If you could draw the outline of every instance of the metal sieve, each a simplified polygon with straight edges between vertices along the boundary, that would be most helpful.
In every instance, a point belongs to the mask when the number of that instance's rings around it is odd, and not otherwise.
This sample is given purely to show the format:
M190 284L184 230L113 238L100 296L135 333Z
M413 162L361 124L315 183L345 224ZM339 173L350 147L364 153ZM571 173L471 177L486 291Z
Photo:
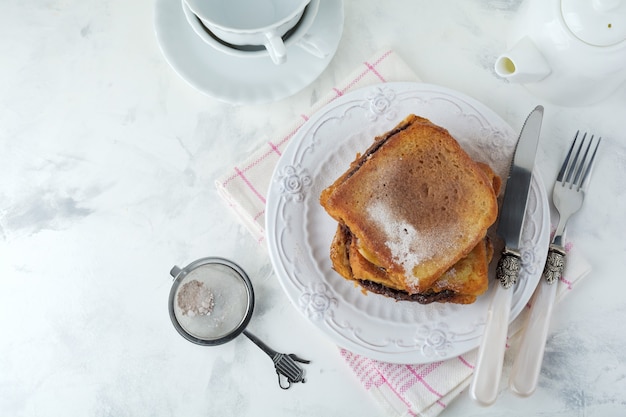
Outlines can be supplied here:
M171 269L170 274L174 279L169 296L169 313L172 323L179 334L189 341L202 346L214 346L229 342L242 333L264 351L273 361L278 378L279 386L284 389L288 389L292 383L305 382L303 369L295 362L310 363L294 354L282 354L272 349L246 329L254 309L254 293L251 281L243 270L236 264L224 258L208 257L194 261L182 269L176 266Z

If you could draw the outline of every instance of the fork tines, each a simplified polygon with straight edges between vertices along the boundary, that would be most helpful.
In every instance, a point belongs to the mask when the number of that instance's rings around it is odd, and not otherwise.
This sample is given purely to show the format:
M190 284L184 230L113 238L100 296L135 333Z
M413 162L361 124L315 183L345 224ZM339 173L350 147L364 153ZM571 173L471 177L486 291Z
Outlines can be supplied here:
M591 157L588 159L587 157L594 143L594 135L591 136L585 149L585 144L587 137L587 133L584 133L577 148L576 147L580 131L577 132L564 162L558 174L557 179L563 185L569 185L570 188L576 187L577 191L583 188L591 170L599 144L602 138L600 137L595 141L595 145L593 149ZM580 156L584 148L584 153L581 159ZM572 154L575 149L575 154L572 160Z

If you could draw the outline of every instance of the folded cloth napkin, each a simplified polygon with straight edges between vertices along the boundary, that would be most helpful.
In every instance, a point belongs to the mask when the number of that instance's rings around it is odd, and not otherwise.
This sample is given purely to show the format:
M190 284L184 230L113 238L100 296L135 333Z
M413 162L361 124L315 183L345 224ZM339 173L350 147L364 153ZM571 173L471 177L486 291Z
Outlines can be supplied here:
M335 87L282 133L264 143L246 159L233 167L215 182L220 195L231 207L257 241L263 242L266 195L274 168L288 142L313 113L336 98L354 89L381 82L400 81L419 81L418 77L394 51L388 50L376 54L370 59L364 62L342 82ZM436 416L469 385L477 354L475 350L448 360L421 365L397 365L374 360L342 349L341 354L365 388L380 405L387 416ZM589 272L589 266L581 257L576 255L570 245L571 254L557 292L557 301L570 291L577 282ZM511 326L509 344L515 344L514 336L523 324L524 312Z
M439 415L453 399L457 397L470 384L477 356L477 349L448 360L418 365L406 365L392 364L369 359L342 349L342 355L367 390L385 411L386 415L395 416L410 416L431 417ZM578 254L570 243L566 248L568 253L566 265L562 278L558 284L556 299L557 303L573 289L576 284L590 272L590 266L584 258ZM521 334L521 329L530 309L526 308L511 325L506 347L512 347L516 345ZM500 392L508 385L508 378L503 374L500 388ZM507 374L510 369L506 366L503 373Z

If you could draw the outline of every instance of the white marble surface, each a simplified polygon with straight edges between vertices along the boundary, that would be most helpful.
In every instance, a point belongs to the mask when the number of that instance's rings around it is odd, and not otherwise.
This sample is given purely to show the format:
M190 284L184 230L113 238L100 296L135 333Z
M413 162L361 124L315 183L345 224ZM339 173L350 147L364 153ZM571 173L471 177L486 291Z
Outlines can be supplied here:
M348 369L335 348L296 312L279 288L264 249L258 246L218 197L212 181L267 136L299 114L359 63L381 48L393 47L425 81L454 88L481 100L517 129L534 104L545 103L546 115L538 163L547 184L553 180L561 156L576 129L592 130L605 138L585 207L570 223L570 236L594 267L590 276L556 309L538 390L530 399L517 399L506 390L493 408L478 408L464 393L441 414L447 416L618 416L626 407L626 337L625 266L626 158L626 87L598 105L573 108L557 107L532 96L522 88L496 78L491 64L504 47L504 34L520 0L418 1L345 0L345 30L336 56L318 80L291 98L263 106L228 106L196 91L174 73L164 59L154 38L153 1L92 0L5 0L0 3L0 375L0 416L201 416L220 415L259 416L382 415L379 409ZM221 347L203 348L187 342L174 331L167 313L170 268L207 255L227 257L239 263L250 275L257 291L257 308L249 328L276 348L312 359L307 383L282 392L277 386L272 364L264 354L243 337Z

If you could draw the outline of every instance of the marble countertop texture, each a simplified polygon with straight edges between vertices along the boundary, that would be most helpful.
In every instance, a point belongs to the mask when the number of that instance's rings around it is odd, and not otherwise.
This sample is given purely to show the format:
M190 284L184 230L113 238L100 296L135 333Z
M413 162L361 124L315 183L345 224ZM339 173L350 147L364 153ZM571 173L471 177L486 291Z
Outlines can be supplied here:
M494 406L484 409L472 403L465 392L444 411L442 416L617 416L626 408L626 281L623 276L626 264L626 183L626 86L599 104L581 107L559 107L531 95L523 87L500 80L492 70L495 57L505 49L505 33L521 2L517 0L417 1L344 0L345 28L336 56L318 79L295 95L271 104L234 106L217 101L193 89L170 68L159 50L154 31L152 0L5 0L0 6L0 416L305 416L338 415L379 416L383 414L345 364L336 347L295 311L279 286L265 249L257 244L218 196L213 181L257 146L262 139L294 119L359 64L383 48L393 48L424 81L456 89L487 104L517 130L535 104L545 104L546 114L537 162L546 185L554 180L559 162L576 130L590 130L605 138L586 203L569 225L569 235L594 269L575 291L555 308L538 390L530 399L520 399L505 391ZM167 299L171 283L170 268L207 256L222 256L238 262L252 277L258 304L249 329L276 348L312 359L306 384L284 391L278 388L272 362L243 336L223 346L207 348L188 343L175 332L168 316Z

